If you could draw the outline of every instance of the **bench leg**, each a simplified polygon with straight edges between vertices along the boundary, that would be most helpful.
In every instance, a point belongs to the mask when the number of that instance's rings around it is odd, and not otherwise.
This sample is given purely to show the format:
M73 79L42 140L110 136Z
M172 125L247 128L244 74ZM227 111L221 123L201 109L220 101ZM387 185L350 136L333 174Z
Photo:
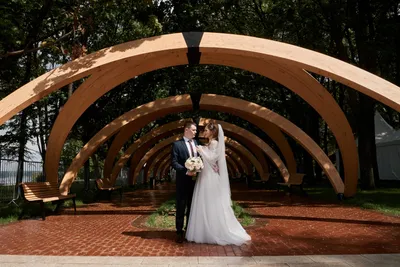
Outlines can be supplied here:
M58 214L59 213L62 202L60 199L58 202L57 200L57 204L56 207L54 211L55 214Z
M24 214L25 209L23 204L20 215L18 216L18 220L21 220Z
M76 197L72 198L74 209L74 214L76 214L76 205L75 198Z
M303 185L301 183L300 185L300 189L304 196L308 196L307 192L303 189Z
M43 200L42 202L40 202L41 209L42 215L42 219L45 220L45 208Z

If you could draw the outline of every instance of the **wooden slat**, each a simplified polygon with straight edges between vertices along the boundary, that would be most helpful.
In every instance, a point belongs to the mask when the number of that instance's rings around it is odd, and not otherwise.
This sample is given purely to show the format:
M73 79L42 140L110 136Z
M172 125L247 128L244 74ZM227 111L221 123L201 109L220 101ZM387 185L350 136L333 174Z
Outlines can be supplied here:
M24 192L28 194L31 193L38 193L47 192L58 193L59 195L59 190L24 190Z
M67 199L75 197L75 194L65 196L60 194L59 190L57 185L51 184L48 182L40 182L38 183L22 183L22 188L24 192L24 198L28 201L38 201L40 200L44 202L48 202L55 201L63 199Z
M24 191L29 192L35 192L48 191L52 191L57 192L60 191L56 188L35 188L37 189L29 188L24 188Z

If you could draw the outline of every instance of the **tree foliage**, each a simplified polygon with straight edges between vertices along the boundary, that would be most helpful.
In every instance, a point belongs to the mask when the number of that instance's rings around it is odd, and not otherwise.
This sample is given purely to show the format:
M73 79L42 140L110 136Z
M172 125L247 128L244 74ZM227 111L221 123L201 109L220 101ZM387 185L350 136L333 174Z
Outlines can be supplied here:
M133 40L163 34L186 31L204 31L234 33L271 39L296 45L327 54L363 68L399 85L400 81L400 35L396 34L400 29L400 6L396 0L226 0L136 0L46 0L36 1L16 0L10 1L2 0L0 7L0 98L4 97L29 81L55 67L103 48ZM279 84L259 75L242 70L223 66L177 66L147 73L123 83L102 97L87 109L71 131L63 156L63 162L68 162L74 151L93 136L106 124L130 109L158 98L191 92L212 93L234 96L266 106L291 120L308 133L330 155L336 150L336 141L329 129L316 112L298 96ZM373 117L376 109L393 125L400 128L399 113L337 82L315 75L339 103L350 122L355 138L359 138L360 167L363 187L374 187L378 177L375 154ZM73 92L83 81L78 81L39 101L2 126L3 132L0 142L8 155L20 158L28 155L25 148L27 140L33 140L39 145L41 154L44 160L47 139L59 111ZM320 171L307 153L293 143L299 163L304 166L310 181L314 181L314 173L320 179ZM202 113L218 118L222 118L246 127L264 139L269 140L257 127L232 115L208 112ZM130 142L148 130L160 124L193 114L182 113L160 118L133 136ZM101 162L105 157L110 140L96 153Z

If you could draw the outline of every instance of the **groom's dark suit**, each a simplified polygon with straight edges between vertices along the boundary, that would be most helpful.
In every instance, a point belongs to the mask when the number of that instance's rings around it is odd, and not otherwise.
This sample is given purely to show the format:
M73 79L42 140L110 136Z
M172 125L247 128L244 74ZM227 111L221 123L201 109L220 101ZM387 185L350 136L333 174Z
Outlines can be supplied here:
M195 182L191 176L186 175L187 171L185 164L186 160L190 157L190 153L186 144L185 140L183 138L179 140L174 142L172 148L171 163L172 167L176 170L176 229L178 234L182 234L184 225L185 209L186 209L186 225L187 227L189 218L191 205L193 194ZM194 144L192 145L197 146L197 142L193 139Z

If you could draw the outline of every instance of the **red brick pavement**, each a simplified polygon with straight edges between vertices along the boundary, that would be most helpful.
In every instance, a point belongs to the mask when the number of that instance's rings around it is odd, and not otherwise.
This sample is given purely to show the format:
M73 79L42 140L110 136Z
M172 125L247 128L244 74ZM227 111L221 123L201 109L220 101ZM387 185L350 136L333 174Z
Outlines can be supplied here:
M24 220L0 227L0 254L53 255L156 256L226 256L333 254L386 253L400 253L400 218L360 209L334 204L321 203L305 197L293 197L292 203L283 193L261 190L233 190L232 198L247 206L257 213L256 217L267 219L269 224L259 227L248 228L248 232L252 237L251 244L240 246L222 246L190 243L178 244L174 242L175 235L174 231L162 231L133 227L132 222L153 212L157 206L173 193L173 189L163 188L155 190L144 190L125 193L123 204L119 203L117 194L112 202L104 201L79 207L75 216L70 209L57 216L48 216L45 222L38 219Z

